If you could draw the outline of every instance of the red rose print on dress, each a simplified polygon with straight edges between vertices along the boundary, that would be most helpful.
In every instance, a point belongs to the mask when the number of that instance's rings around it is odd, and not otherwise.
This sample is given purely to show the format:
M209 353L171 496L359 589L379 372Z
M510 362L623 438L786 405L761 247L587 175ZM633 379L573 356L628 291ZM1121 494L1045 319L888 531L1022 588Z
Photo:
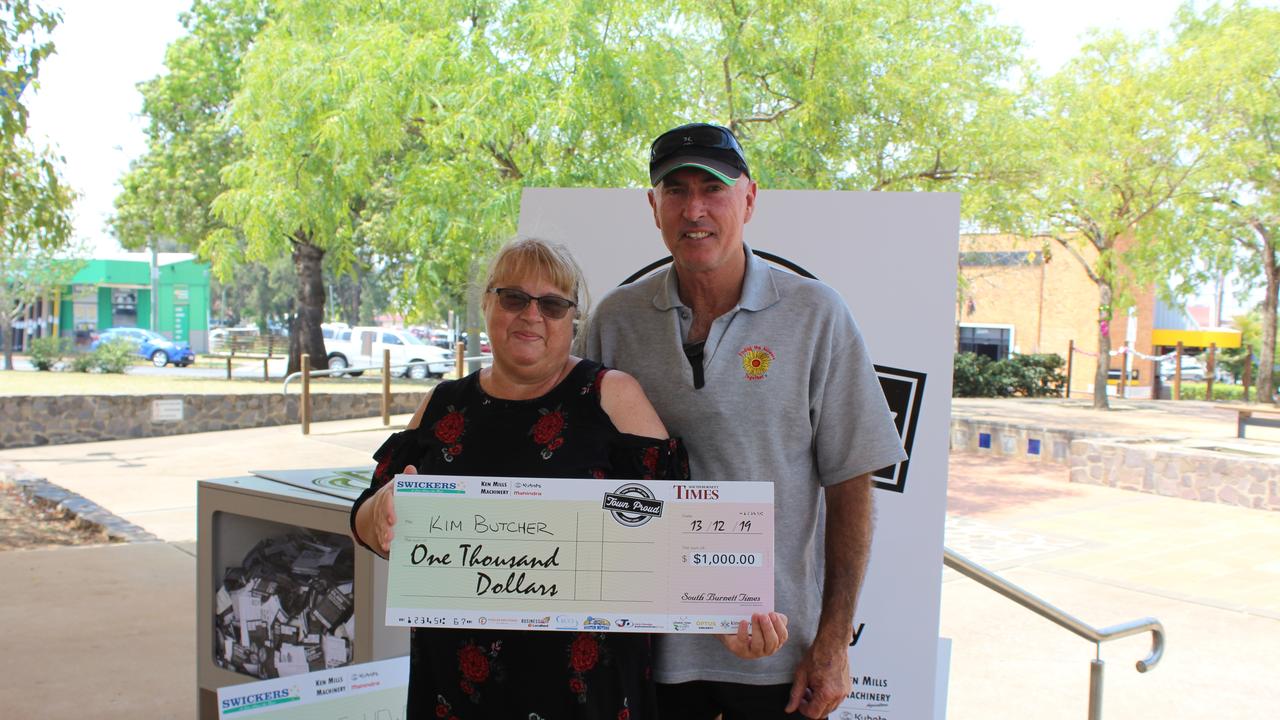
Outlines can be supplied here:
M588 671L596 666L599 658L599 643L594 637L584 634L580 634L574 640L571 646L571 655L570 664L576 672L581 673Z
M447 462L452 462L462 451L462 444L458 441L465 432L465 410L459 411L451 405L447 407L448 412L433 425L434 436L445 446L442 450L443 459Z
M373 480L376 482L384 482L390 479L386 477L386 472L394 453L389 450L385 456L378 463L373 473Z
M656 473L659 451L657 447L648 447L645 450L642 460L642 464L646 471L642 479L650 480L654 479Z
M564 439L561 435L567 425L563 410L558 407L554 410L539 409L540 416L530 431L535 443L543 446L541 457L545 460L550 459L555 450L564 445Z
M489 660L485 653L477 646L468 644L459 651L459 665L465 680L475 683L482 683L489 678Z
M586 675L598 667L610 665L607 646L601 644L602 636L584 633L575 636L568 650L568 664L572 674L569 683L571 691L576 694L579 703L587 703L588 684Z

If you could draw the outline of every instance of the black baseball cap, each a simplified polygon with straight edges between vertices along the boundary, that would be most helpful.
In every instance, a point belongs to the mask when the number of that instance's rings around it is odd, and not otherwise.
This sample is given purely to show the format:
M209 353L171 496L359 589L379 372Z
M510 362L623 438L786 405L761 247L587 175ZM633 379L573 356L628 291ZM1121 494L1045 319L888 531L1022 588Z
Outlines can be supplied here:
M730 130L717 124L693 123L680 126L662 133L651 145L649 169L651 185L656 185L667 175L675 170L686 167L694 167L710 173L728 185L732 185L744 174L750 175L742 149L736 138Z

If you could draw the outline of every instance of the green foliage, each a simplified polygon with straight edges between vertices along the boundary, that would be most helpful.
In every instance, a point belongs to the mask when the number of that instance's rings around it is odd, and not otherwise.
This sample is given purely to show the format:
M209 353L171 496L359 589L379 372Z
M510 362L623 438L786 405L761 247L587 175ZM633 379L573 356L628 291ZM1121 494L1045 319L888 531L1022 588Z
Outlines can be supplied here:
M21 98L23 91L38 77L41 63L55 51L49 36L61 19L60 12L47 11L27 0L7 0L0 4L0 144L7 147L26 134L28 111Z
M1004 397L1009 395L1010 384L1003 372L997 372L992 366L997 364L985 356L974 353L963 352L955 354L953 362L953 397Z
M96 366L96 354L92 352L81 352L72 356L70 363L70 368L73 372L86 373L92 371Z
M1030 397L1062 397L1066 382L1064 358L1056 353L1036 354L1015 355L1006 360L1013 366L1015 379L1014 384L1015 394Z
M993 361L982 355L965 352L955 354L953 376L953 397L1061 397L1066 381L1063 358L1056 354L1040 354L1014 355L999 361Z
M1239 402L1243 400L1244 385L1240 385L1218 382L1214 383L1214 401L1233 402ZM1181 399L1186 400L1206 400L1207 383L1182 382L1180 391Z
M96 370L102 373L123 374L128 367L132 365L137 357L137 349L133 344L125 340L115 340L101 344L92 351L75 353L71 356L70 369L74 372L86 373Z
M115 212L110 221L111 230L126 248L140 249L161 238L170 239L181 247L199 250L210 232L223 226L210 211L210 203L226 188L219 177L223 168L243 154L238 134L228 121L229 104L240 86L238 72L241 58L267 19L266 0L195 0L190 10L179 17L188 34L171 43L164 58L167 72L138 85L143 98L143 113L148 119L148 149L121 179L122 191L115 200ZM243 262L243 252L235 243L217 258L220 279L230 278L229 269ZM212 259L207 251L202 258Z
M12 322L25 313L31 302L55 286L66 282L79 267L69 262L58 262L71 242L73 193L62 181L58 169L61 159L27 141L27 110L21 98L23 89L36 80L42 62L54 49L49 35L61 18L57 13L47 12L25 0L12 0L0 3L0 346L4 351L6 368L12 368Z
M1024 112L1014 86L1020 40L1015 30L997 25L989 7L971 0L924 4L902 0L754 0L628 4L575 0L473 3L421 0L304 2L296 0L198 0L184 20L190 34L169 47L165 74L141 86L152 129L149 149L125 178L113 227L125 243L137 246L156 236L179 238L213 262L219 278L227 279L246 263L289 254L300 241L323 251L330 282L357 272L363 279L384 277L376 293L416 320L438 317L462 304L473 276L496 241L513 233L523 187L643 186L647 144L659 131L690 119L729 124L743 138L762 186L780 188L964 190L970 216L988 215L1001 206L997 186L1025 175L1020 127L1007 119ZM346 296L342 316L357 315Z
M91 353L92 367L104 373L123 373L134 361L137 356L137 349L133 344L125 340L117 340L101 344Z
M71 351L68 339L56 336L35 339L31 341L28 353L29 358L33 366L40 371L49 371Z
M1186 91L1183 69L1170 63L1152 39L1130 40L1119 34L1096 35L1075 59L1037 88L1039 112L1032 124L1041 143L1037 151L1038 175L1026 185L1026 229L1043 232L1079 264L1098 289L1097 318L1099 324L1097 372L1105 378L1111 339L1102 330L1102 323L1112 321L1113 310L1129 306L1132 288L1186 275L1180 263L1185 254L1178 248L1161 249L1166 243L1187 245L1188 231L1198 223L1180 208L1180 200L1197 197L1208 147ZM1105 383L1096 382L1094 407L1108 406Z
M1274 41L1280 31L1280 10L1273 7L1252 7L1247 2L1214 3L1200 9L1188 2L1179 12L1174 28L1178 38L1171 55L1183 69L1197 116L1204 118L1203 140L1213 149L1207 158L1208 182L1196 210L1203 219L1196 243L1187 243L1199 263L1212 272L1231 272L1253 287L1265 287L1259 320L1261 331L1255 351L1263 367L1271 367L1275 361L1277 298L1280 293L1280 158L1280 93L1276 93L1276 79L1280 74L1280 45ZM1275 388L1265 377L1259 384L1265 396Z

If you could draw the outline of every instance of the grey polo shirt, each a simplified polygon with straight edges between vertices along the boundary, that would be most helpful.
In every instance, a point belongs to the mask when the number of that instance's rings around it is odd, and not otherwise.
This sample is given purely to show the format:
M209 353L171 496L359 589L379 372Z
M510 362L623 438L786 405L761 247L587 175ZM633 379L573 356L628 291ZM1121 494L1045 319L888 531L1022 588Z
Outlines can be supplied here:
M582 354L637 377L671 434L683 438L688 446L691 476L696 480L761 480L775 482L775 608L789 616L790 640L777 655L754 661L737 659L712 636L666 635L660 639L654 678L665 683L705 680L767 684L791 682L795 665L814 638L821 607L823 537L821 488L885 467L906 458L862 337L844 300L831 287L770 266L749 252L740 303L712 323L703 354L705 385L698 390L682 344L693 314L679 299L675 272L670 268L605 295L589 322Z

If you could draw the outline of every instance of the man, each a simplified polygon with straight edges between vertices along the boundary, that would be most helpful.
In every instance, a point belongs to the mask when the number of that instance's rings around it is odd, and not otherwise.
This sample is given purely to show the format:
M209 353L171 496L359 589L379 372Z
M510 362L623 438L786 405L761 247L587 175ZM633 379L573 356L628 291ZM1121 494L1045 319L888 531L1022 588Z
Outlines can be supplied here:
M788 616L790 641L768 658L743 659L709 636L667 635L659 641L655 675L664 716L684 718L821 718L832 712L851 690L847 656L856 598L868 558L872 528L871 473L905 457L868 353L846 304L829 286L771 267L751 254L742 234L755 209L757 189L738 141L727 128L693 123L662 133L651 146L649 204L673 262L671 267L605 296L585 336L585 354L637 377L671 432L687 441L694 480L764 480L776 482L775 596L777 609Z

